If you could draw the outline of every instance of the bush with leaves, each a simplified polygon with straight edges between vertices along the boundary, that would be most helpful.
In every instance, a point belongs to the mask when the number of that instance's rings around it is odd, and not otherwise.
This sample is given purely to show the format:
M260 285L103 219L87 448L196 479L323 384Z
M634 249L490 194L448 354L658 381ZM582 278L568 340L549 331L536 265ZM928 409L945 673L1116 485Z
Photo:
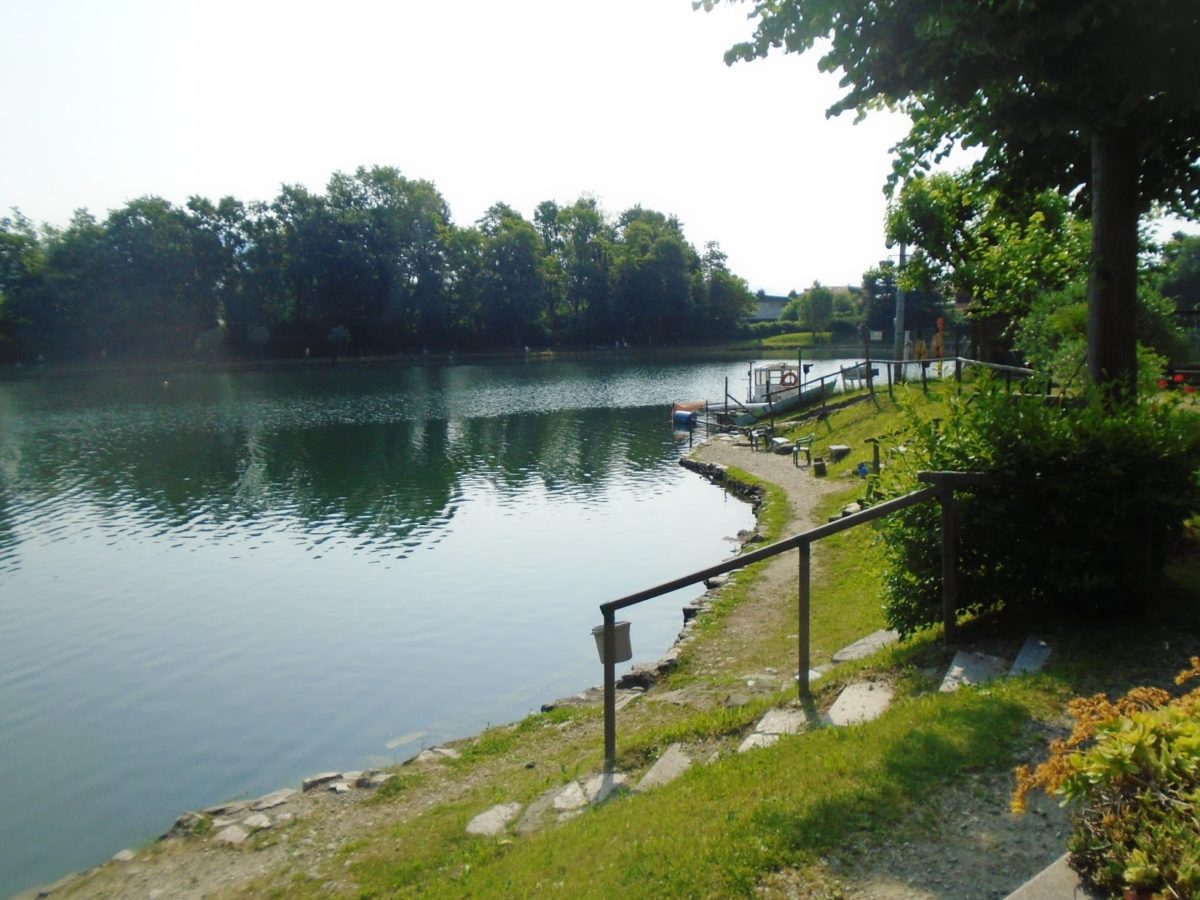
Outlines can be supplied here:
M1030 367L1047 374L1058 384L1077 389L1088 382L1086 361L1088 312L1085 283L1077 282L1060 291L1043 294L1034 301L1028 315L1014 324L1013 346ZM1139 289L1139 303L1137 319L1138 386L1140 390L1152 390L1166 369L1169 359L1179 360L1187 358L1188 349L1170 304L1145 279Z
M1049 758L1033 770L1020 766L1012 805L1015 812L1024 812L1028 794L1036 788L1060 797L1072 809L1073 833L1068 843L1073 866L1094 883L1112 892L1131 887L1170 897L1197 897L1200 891L1200 688L1175 699L1159 688L1135 688L1114 703L1102 695L1072 700L1067 709L1077 722L1069 739L1052 741ZM1176 678L1178 685L1200 676L1200 658L1192 658L1191 667Z
M1169 548L1179 537L1185 519L1200 508L1200 416L1174 402L1136 402L1110 407L1096 395L1081 403L1056 404L1036 395L1009 395L1001 384L986 378L976 391L950 400L950 414L939 421L912 419L912 439L884 473L876 493L886 499L915 489L917 470L984 472L991 476L990 484L956 493L959 516L958 581L961 613L990 611L1020 621L1135 611L1154 592ZM941 621L941 526L937 503L914 506L883 519L879 531L887 561L884 610L889 625L905 634Z

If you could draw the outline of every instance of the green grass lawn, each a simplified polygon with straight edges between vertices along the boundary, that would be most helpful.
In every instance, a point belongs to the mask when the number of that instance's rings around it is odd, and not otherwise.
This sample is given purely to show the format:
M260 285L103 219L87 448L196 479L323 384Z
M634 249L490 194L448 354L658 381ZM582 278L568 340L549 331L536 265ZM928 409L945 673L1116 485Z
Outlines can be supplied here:
M802 332L796 331L772 336L765 338L761 341L762 346L772 348L788 348L821 346L830 344L831 336L829 332Z

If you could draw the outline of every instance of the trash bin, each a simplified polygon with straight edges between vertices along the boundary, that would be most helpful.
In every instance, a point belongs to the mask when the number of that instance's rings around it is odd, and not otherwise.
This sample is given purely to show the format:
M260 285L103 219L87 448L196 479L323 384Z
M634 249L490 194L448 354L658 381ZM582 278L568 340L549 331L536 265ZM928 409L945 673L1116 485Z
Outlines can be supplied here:
M616 621L614 625L614 639L615 663L625 662L632 658L632 654L630 634L630 623L626 621ZM604 654L604 625L593 627L592 634L595 640L599 657L602 664L606 662Z

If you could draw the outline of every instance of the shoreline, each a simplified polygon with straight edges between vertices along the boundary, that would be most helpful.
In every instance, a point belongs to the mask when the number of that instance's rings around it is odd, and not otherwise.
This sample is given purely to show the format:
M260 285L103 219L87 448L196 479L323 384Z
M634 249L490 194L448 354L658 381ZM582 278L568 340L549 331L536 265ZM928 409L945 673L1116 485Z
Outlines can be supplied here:
M554 360L577 361L650 357L694 359L796 359L798 349L807 360L860 358L862 348L849 345L827 345L783 348L750 344L691 347L679 346L634 346L621 348L583 347L527 349L501 349L399 353L394 355L295 357L259 359L183 360L172 359L116 362L16 362L0 365L0 378L45 377L81 377L93 375L154 375L199 372L259 372L341 367L367 367L463 364L483 364L489 362L533 362Z

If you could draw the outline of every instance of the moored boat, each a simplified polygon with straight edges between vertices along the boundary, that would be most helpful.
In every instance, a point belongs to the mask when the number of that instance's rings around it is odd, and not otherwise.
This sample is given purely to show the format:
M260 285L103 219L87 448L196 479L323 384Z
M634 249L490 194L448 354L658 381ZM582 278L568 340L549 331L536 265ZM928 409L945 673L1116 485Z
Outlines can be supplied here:
M836 379L828 376L808 382L803 381L805 367L793 362L773 361L753 365L749 371L749 383L745 401L739 401L731 395L719 402L696 401L678 402L672 405L672 422L679 428L694 428L702 416L709 418L718 426L749 426L766 416L818 404L837 390Z

